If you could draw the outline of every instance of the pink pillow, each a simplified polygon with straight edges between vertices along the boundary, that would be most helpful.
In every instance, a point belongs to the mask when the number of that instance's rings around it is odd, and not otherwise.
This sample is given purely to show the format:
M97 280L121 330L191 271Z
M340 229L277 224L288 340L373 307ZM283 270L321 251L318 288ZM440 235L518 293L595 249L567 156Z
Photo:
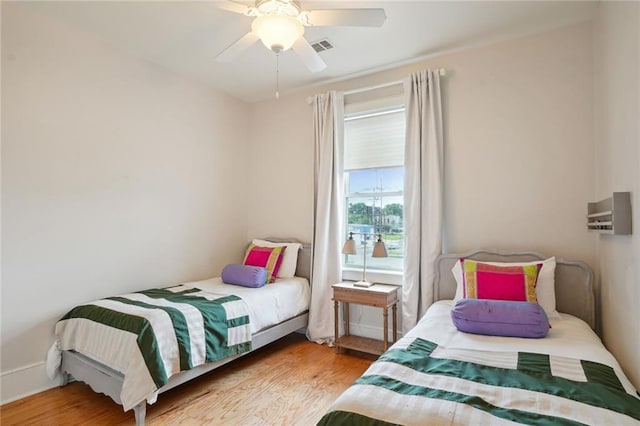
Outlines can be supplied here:
M278 272L282 262L283 256L286 246L276 247L262 247L250 244L246 251L243 263L245 265L264 267L267 272L267 283L273 283L278 276Z
M537 303L535 288L539 271L543 263L519 266L498 266L461 258L464 286L464 298L522 301Z

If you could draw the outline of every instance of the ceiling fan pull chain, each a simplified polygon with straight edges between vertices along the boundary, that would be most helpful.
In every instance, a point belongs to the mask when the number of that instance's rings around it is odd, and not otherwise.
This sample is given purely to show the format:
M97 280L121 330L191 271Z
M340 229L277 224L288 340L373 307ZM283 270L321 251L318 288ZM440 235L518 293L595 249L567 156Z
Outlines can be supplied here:
M279 99L279 53L276 53L276 99Z

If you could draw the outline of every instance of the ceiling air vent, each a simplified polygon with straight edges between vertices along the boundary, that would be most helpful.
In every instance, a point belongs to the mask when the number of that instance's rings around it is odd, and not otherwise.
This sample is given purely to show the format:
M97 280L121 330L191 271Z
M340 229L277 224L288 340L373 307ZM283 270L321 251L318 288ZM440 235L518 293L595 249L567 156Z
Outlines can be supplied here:
M312 43L312 47L316 52L320 52L328 50L334 48L333 44L327 39L322 39L322 40Z

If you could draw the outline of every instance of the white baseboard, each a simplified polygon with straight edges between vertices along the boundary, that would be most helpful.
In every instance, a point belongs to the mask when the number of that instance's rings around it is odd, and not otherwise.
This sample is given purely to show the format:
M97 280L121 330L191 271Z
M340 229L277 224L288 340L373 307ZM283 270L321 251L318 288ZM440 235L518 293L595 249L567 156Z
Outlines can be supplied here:
M0 405L1 405L50 389L59 385L57 381L50 380L46 374L46 362L40 362L0 373Z

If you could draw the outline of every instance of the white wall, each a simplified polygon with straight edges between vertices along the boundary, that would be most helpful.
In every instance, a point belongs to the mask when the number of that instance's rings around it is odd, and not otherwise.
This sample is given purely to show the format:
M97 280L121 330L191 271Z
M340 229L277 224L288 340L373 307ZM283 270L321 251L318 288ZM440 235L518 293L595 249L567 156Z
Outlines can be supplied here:
M313 211L313 151L311 109L303 95L295 97L282 97L278 102L264 102L252 105L249 123L249 153L246 164L249 171L249 187L247 196L249 200L248 217L248 237L290 236L305 242L311 242L311 231Z
M584 218L587 203L593 196L594 150L592 134L592 52L590 23L579 25L482 47L456 52L419 63L347 81L287 95L280 99L253 104L250 146L253 181L261 183L250 188L250 199L259 201L258 205L268 205L269 200L277 200L272 209L249 209L249 231L261 234L270 229L286 230L307 241L311 240L312 230L309 218L313 208L311 199L313 168L312 109L307 103L307 96L332 89L346 90L399 80L413 71L430 67L447 69L443 84L445 120L445 156L446 202L445 247L448 252L460 252L476 248L529 249L595 264L595 237L586 231ZM359 327L379 334L381 323L379 310L366 312L353 307L354 332ZM283 171L275 179L264 182L264 167Z
M640 158L640 2L600 2L594 25L594 37L595 101L594 105L595 165L595 201L609 197L613 191L631 191L633 231L632 236L618 236L604 235L597 237L597 276L603 337L606 346L612 351L635 386L640 389L640 290L640 175L638 171Z
M50 385L42 366L53 339L54 322L74 305L88 300L134 290L215 276L225 264L238 260L247 241L246 203L247 105L116 50L90 35L28 11L27 6L14 2L2 2L2 402Z

